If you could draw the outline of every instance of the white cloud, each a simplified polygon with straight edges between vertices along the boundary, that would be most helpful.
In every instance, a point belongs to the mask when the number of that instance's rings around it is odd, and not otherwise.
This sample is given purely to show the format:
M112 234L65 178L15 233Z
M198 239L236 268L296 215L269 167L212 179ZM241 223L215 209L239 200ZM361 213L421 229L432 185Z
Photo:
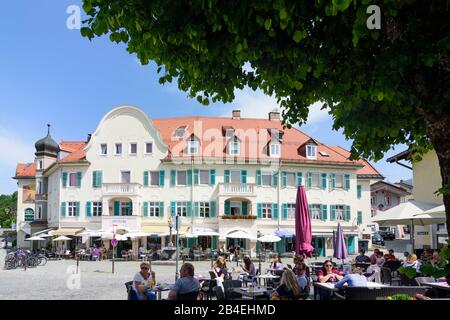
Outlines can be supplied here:
M236 90L235 95L235 99L232 105L229 107L227 112L222 114L221 116L229 117L232 109L237 109L241 110L241 116L244 118L267 118L269 112L275 109L280 111L280 108L275 98L276 97L266 95L260 90L254 91L250 88L247 87L242 90ZM321 110L322 103L315 103L310 107L308 119L308 124L320 122L330 117L326 110Z
M16 136L12 133L4 129L0 129L0 150L2 150L2 155L0 158L0 168L9 170L16 167L17 163L22 162L29 162L33 160L34 148L32 143L23 141L22 139Z

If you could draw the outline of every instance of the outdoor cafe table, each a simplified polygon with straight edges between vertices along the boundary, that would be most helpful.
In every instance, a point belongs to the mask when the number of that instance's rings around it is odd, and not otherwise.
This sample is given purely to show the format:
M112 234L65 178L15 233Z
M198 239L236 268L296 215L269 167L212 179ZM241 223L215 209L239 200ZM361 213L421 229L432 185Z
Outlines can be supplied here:
M155 293L157 295L157 299L160 300L161 300L162 294L162 292L166 291L170 291L170 289L171 285L167 284L162 284L164 285L159 285L152 287L149 289L148 290Z
M241 294L244 296L252 298L254 301L257 296L263 296L264 294L267 290L267 288L263 287L255 287L254 286L253 291L249 291L250 288L244 287L246 288L235 288L234 287L233 292L240 294Z
M331 292L332 293L336 292L340 289L336 288L335 289L334 283L328 282L320 283L322 282L315 282L314 285L314 287L318 287ZM367 282L367 287L370 288L376 288L387 287L387 285L374 282ZM316 292L314 292L314 299L316 299ZM343 286L345 287L348 285L346 284Z
M264 280L265 285L267 285L267 280L269 279L271 280L280 278L280 276L278 276L270 274L267 274L263 275L259 275L255 277L259 279L259 285L261 281L261 279L265 279Z

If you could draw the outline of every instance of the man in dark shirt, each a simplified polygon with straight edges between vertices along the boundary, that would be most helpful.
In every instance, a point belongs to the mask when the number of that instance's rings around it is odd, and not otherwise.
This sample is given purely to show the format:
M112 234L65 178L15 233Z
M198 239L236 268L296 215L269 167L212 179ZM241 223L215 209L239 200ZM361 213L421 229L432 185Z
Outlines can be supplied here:
M370 257L366 256L365 254L365 250L363 249L360 250L360 255L358 255L355 259L357 264L358 263L370 263L371 261Z

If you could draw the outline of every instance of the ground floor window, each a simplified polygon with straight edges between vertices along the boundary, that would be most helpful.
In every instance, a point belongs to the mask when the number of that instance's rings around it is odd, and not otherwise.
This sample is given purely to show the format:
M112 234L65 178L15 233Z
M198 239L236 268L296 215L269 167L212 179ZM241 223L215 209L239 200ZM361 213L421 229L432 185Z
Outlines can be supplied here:
M244 249L246 249L246 239L236 238L228 238L227 241L227 249L231 247L237 248L235 247L239 246L241 250Z

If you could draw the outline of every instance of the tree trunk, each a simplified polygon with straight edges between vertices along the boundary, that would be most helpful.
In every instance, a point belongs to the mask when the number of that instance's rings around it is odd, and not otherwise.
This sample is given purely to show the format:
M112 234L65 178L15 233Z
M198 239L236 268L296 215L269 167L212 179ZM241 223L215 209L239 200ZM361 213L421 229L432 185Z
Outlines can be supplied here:
M449 191L450 183L450 114L445 112L441 113L431 113L423 112L422 115L424 116L427 128L427 132L435 150L439 161L440 170L442 181L442 188L447 187L447 192L444 191L443 198L446 214L446 220L447 232L450 239L450 195ZM415 182L420 184L420 181Z

